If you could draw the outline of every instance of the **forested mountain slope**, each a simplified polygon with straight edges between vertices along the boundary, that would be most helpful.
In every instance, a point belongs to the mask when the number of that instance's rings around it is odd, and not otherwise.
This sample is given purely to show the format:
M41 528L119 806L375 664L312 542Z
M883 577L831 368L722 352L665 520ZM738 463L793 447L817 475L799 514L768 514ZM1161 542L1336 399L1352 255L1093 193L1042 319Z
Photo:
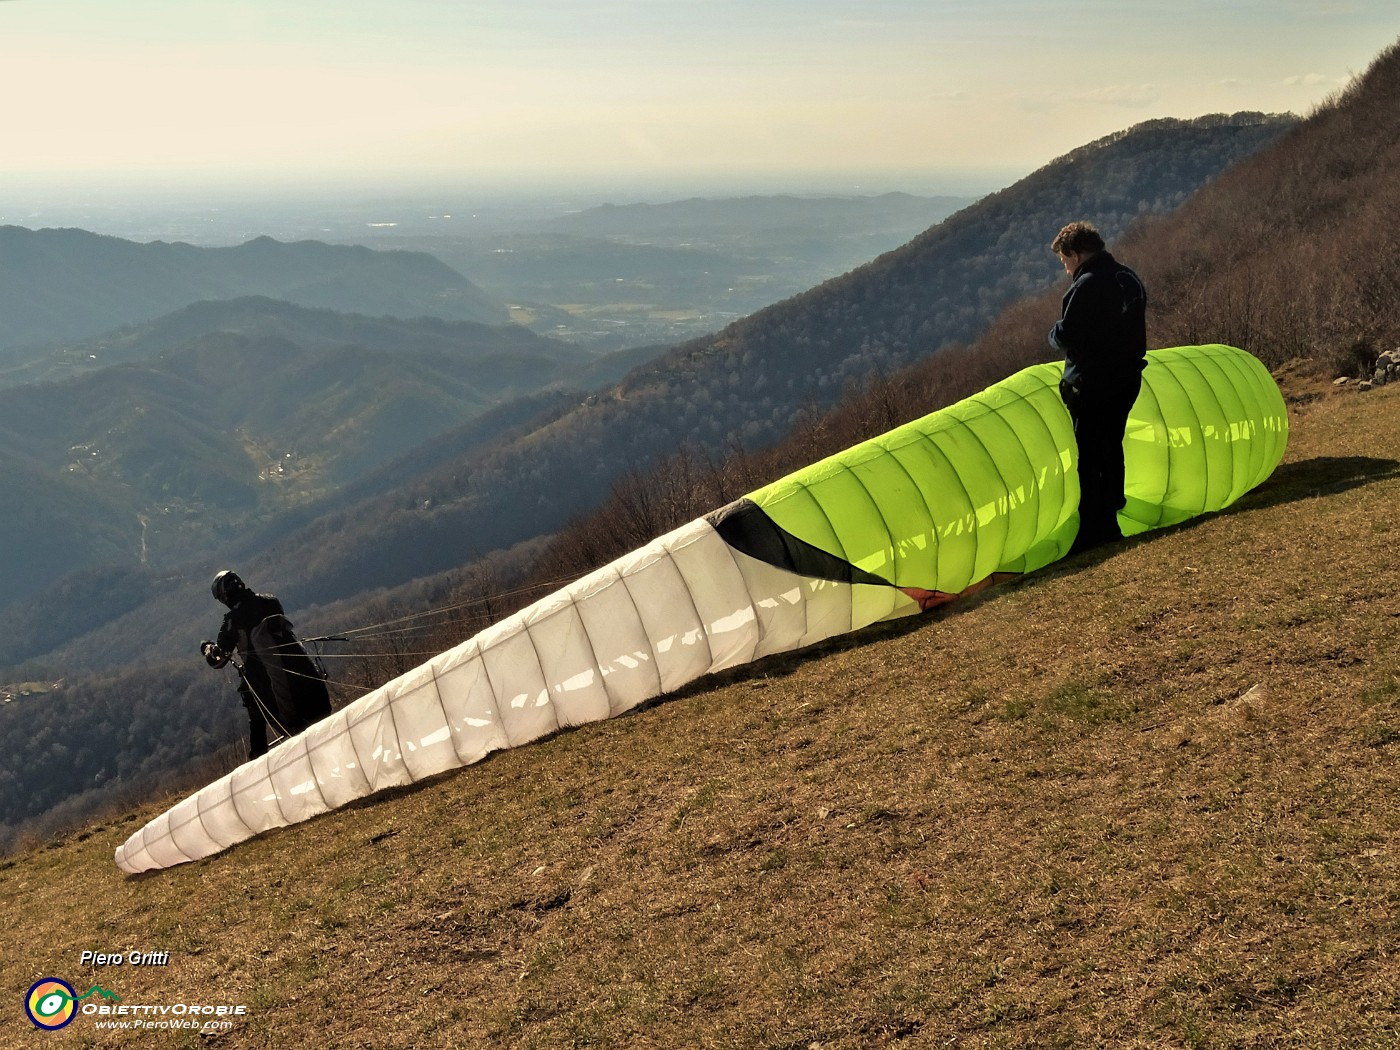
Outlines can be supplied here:
M73 372L67 379L0 389L0 476L15 510L0 522L0 568L8 585L0 610L65 574L85 567L148 566L164 572L216 549L280 513L357 482L412 451L518 397L529 397L599 365L597 356L511 325L364 317L302 307L263 297L196 304L174 314L46 357L52 371ZM98 363L95 367L67 368L69 360Z

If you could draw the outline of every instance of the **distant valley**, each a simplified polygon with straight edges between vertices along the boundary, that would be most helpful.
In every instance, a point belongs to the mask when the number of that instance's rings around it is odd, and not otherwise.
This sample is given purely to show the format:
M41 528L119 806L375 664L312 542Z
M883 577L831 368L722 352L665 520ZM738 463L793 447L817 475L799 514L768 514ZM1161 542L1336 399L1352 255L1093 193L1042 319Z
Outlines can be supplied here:
M465 222L403 223L360 234L364 243L428 252L469 277L473 283L511 306L511 318L539 333L602 349L677 342L721 329L733 321L846 272L896 247L975 201L973 197L892 193L873 196L754 196L722 199L700 198L665 203L606 204L510 227Z
M79 567L133 563L165 569L201 557L256 524L344 488L470 421L516 401L529 412L532 397L551 387L574 389L616 378L634 362L624 354L617 367L569 343L544 339L519 326L425 319L374 318L312 309L262 297L194 304L176 313L93 340L34 356L7 377L43 380L0 389L0 477L19 510L0 520L10 601Z

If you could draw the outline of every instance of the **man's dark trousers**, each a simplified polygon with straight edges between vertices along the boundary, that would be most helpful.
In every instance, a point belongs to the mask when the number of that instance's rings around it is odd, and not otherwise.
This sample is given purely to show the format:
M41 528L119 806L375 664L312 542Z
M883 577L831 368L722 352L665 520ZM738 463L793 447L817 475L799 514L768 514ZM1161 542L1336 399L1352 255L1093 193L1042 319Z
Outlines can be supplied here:
M1080 525L1078 545L1121 539L1116 513L1124 506L1125 469L1123 444L1127 419L1141 387L1141 377L1139 373L1130 376L1096 380L1078 387L1061 384L1061 395L1071 415L1078 449L1078 470L1080 482Z

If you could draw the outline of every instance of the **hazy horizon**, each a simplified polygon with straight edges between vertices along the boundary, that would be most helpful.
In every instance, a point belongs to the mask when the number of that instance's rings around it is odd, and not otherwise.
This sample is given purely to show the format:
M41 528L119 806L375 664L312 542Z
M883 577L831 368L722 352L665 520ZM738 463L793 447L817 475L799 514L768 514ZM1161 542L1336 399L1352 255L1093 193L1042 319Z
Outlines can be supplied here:
M178 240L209 246L238 244L265 234L280 240L311 239L368 244L409 233L430 236L487 235L530 228L531 224L605 204L663 203L700 197L726 199L750 196L867 197L890 193L975 199L1010 184L1025 173L995 173L872 177L800 174L770 179L696 180L659 178L650 182L503 184L451 184L411 187L195 186L158 188L122 186L86 186L74 191L58 186L36 186L0 192L0 224L36 229L73 228L139 241Z
M989 192L1082 144L1145 120L1247 110L1307 114L1396 39L1392 4L1367 0L1327 6L1284 0L1147 2L1126 7L1100 0L1053 4L1040 0L765 0L540 0L459 5L423 0L384 5L355 0L304 0L291 6L263 0L14 0L0 4L0 84L15 104L8 116L11 152L0 180L0 208L68 196L108 200L377 195L487 192L696 195L707 192Z

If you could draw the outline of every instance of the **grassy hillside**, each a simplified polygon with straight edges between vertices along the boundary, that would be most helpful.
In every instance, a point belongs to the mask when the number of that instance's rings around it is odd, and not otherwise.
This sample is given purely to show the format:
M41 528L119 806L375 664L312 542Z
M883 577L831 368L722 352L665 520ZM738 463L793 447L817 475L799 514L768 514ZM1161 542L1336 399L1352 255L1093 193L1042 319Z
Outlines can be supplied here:
M636 715L571 731L410 790L374 799L169 872L125 879L111 863L112 850L169 799L0 862L7 921L0 935L0 1045L39 1045L21 1008L25 990L45 975L112 990L127 1004L247 1004L218 1047L889 1047L1393 1047L1400 1042L1400 1001L1393 961L1400 944L1400 645L1400 565L1387 554L1400 487L1399 389L1358 392L1295 376L1285 379L1294 418L1291 450L1272 480L1227 513L1066 562L933 616L901 622L713 679ZM169 952L167 966L93 968L79 964L81 951ZM112 1046L132 1041L79 1016L62 1043ZM160 1045L207 1045L193 1032Z

